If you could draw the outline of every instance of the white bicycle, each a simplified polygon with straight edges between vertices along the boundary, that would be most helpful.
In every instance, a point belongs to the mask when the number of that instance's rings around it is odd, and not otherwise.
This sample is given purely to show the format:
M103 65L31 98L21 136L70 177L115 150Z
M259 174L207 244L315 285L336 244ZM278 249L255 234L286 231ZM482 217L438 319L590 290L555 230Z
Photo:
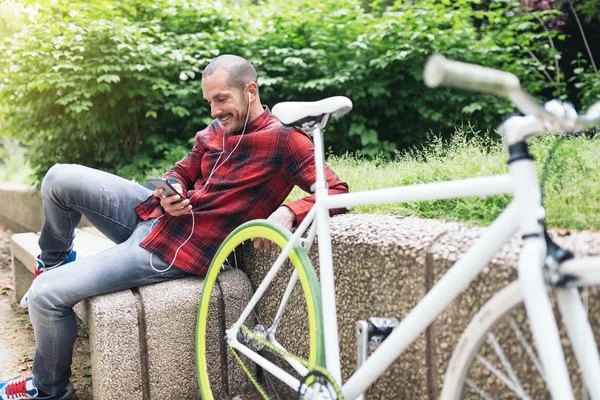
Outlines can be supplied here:
M521 89L518 77L501 71L447 60L439 55L433 55L426 66L425 81L429 87L444 85L493 93L510 99L524 115L509 118L499 127L509 154L509 174L329 196L325 182L322 132L330 118L348 112L353 104L345 97L335 97L315 102L279 103L272 111L283 123L301 122L303 129L313 135L316 165L316 204L294 233L263 220L246 223L234 231L221 246L206 276L197 318L196 349L198 375L202 398L207 399L233 397L235 389L244 392L251 388L255 395L245 393L241 398L273 398L358 399L486 266L498 250L519 230L524 240L518 263L518 280L496 293L471 321L455 349L444 380L442 399L484 398L551 398L563 400L589 397L600 400L600 363L595 337L587 315L598 317L600 274L600 258L574 258L551 241L544 228L540 189L533 160L528 151L527 139L547 133L578 131L600 122L600 102L580 118L571 106L553 100L542 107ZM387 319L373 319L370 326L365 322L358 323L359 366L347 381L342 382L329 219L329 210L371 204L407 202L512 193L514 199L471 248L450 269L398 325ZM245 297L227 300L243 309L237 321L223 328L224 342L249 378L249 388L228 388L228 393L217 392L223 377L210 368L211 361L207 355L206 332L216 308L210 297L220 289L218 275L241 269L259 286ZM274 263L264 270L244 270L247 257L268 257L267 252L250 252L251 238L265 238L282 248ZM318 232L320 284L307 253ZM367 359L365 346L371 332L386 338ZM569 349L562 351L561 334L568 334ZM560 329L554 308L560 309ZM576 355L565 360L565 351Z

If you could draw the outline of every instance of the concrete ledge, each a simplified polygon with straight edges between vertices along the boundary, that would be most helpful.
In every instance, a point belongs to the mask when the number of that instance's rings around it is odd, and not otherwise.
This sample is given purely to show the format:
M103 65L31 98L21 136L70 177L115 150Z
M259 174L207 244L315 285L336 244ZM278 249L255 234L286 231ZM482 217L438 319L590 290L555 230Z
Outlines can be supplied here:
M43 213L42 200L38 189L27 185L12 183L4 183L0 182L0 199L2 199L2 207L0 207L0 223L14 232L36 232L40 231L43 223ZM78 227L89 227L90 223L83 217Z
M0 196L3 200L0 210L0 222L8 228L16 232L25 232L32 231L36 232L40 230L43 222L42 202L38 191L34 188L28 185L9 183L0 183Z
M486 229L458 223L399 217L349 214L335 217L331 223L343 378L347 379L356 367L355 321L373 316L405 318L409 311ZM137 352L142 374L129 373L131 383L125 390L140 394L143 399L199 398L194 363L194 335L196 310L202 283L201 279L189 278L140 288L123 297L117 293L112 300L105 296L90 300L87 306L90 321L97 317L96 326L106 330L123 328L109 325L115 321L111 309L118 308L116 302L128 304L121 312L139 338L139 349L127 350L131 354ZM405 352L368 393L368 398L382 398L438 399L447 363L462 332L475 313L497 290L515 279L521 241L516 234L496 255L481 274L434 322ZM227 303L228 298L239 298L240 294L257 286L276 256L273 252L252 249L244 257L249 273L248 280L244 275L222 274L219 279L222 292L215 293L215 301L225 299L227 316L209 315L209 326L215 326L210 339L212 373L226 383L217 393L217 398L227 398L244 390L244 376L236 367L235 361L222 362L227 353L220 327L229 325L239 312L236 301ZM600 234L593 232L553 232L557 242L579 255L600 255ZM114 351L114 341L91 331L90 339L98 345L92 347L92 356L99 360L109 360L100 353ZM26 234L13 240L15 264L33 250L26 244L33 239ZM94 392L101 399L110 398L104 388L109 382L97 382L94 364ZM306 340L297 331L277 331L300 343ZM273 291L282 294L287 282L274 282ZM290 308L286 318L295 318L295 312L302 312L302 306ZM275 305L265 302L264 312L271 312ZM121 361L111 359L112 368L120 367ZM313 264L317 265L316 250L310 253ZM129 362L122 361L124 368L138 368ZM124 331L124 337L134 337L135 333ZM596 310L595 320L600 320L600 310Z
M338 320L344 380L355 368L356 340L353 336L355 321L373 316L395 317L402 320L410 310L448 270L453 264L487 229L460 223L401 217L348 214L335 217L331 223L338 308ZM480 275L471 284L404 353L368 393L368 398L438 399L444 375L453 350L468 323L479 309L494 293L517 277L516 268L522 242L518 232L496 255ZM563 231L550 233L559 244L580 256L600 256L600 233ZM600 312L593 318L600 318Z
M142 364L142 357L140 332L138 324L138 301L130 290L94 297L81 303L87 312L87 322L89 330L93 392L95 398L111 400L137 400L143 398Z

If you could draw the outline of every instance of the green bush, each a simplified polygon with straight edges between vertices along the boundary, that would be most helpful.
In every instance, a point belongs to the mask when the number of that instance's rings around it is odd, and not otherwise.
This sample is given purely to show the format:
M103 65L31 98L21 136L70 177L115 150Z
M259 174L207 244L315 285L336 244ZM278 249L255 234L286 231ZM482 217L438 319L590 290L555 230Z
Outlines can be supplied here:
M30 149L31 162L40 178L54 162L76 162L112 171L129 167L136 171L148 169L172 146L187 144L190 137L206 121L207 109L201 100L200 81L192 78L201 73L200 66L205 64L217 54L213 47L212 32L226 32L232 20L216 13L211 3L185 10L182 6L160 9L161 19L146 20L144 10L90 10L85 3L71 3L67 6L48 11L36 24L28 26L6 42L8 63L3 75L9 80L2 92L13 114L10 127ZM181 21L173 19L174 14L184 18L193 15L194 24L187 26L189 33L178 28ZM143 21L130 21L124 17L125 13L144 17ZM161 25L171 22L178 33Z
M477 126L493 126L514 109L506 101L483 95L448 89L428 90L422 83L423 66L428 55L437 51L451 58L509 70L521 78L524 86L535 94L548 87L543 72L553 71L555 53L537 19L549 17L544 13L520 13L519 1L493 1L488 9L481 9L480 0L440 1L434 0L398 1L392 6L366 13L359 0L315 2L311 0L224 4L218 1L194 2L175 0L98 1L94 3L74 1L58 1L40 8L37 20L0 44L0 106L6 107L8 131L26 144L38 179L56 162L77 162L132 177L142 176L148 169L166 166L161 161L190 147L190 140L211 118L201 94L200 79L203 67L217 54L232 53L248 57L259 69L262 102L271 105L284 100L316 100L329 95L346 95L354 101L355 108L350 115L333 124L325 140L336 154L357 150L368 156L393 155L394 150L421 143L430 129L448 135L467 119Z

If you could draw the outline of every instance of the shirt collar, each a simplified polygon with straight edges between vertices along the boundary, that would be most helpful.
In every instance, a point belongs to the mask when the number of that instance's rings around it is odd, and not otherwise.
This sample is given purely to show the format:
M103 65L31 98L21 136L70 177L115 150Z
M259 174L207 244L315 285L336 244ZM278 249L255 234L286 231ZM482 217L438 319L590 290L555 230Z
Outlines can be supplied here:
M247 124L246 131L246 135L262 129L268 124L272 117L271 113L268 106L262 104L263 112L259 115L252 121ZM231 136L233 136L241 134L241 132L237 132Z

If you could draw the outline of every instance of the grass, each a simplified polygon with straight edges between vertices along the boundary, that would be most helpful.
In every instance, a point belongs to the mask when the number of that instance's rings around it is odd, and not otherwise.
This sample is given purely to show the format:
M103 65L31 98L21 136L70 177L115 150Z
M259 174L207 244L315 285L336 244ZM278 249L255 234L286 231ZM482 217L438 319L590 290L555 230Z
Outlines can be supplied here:
M473 131L472 126L457 131L448 142L432 136L424 147L398 153L392 162L381 158L370 160L350 155L329 158L329 163L343 181L347 182L352 192L423 183L507 173L507 153L497 136ZM530 149L536 160L540 179L544 178L544 204L547 224L551 228L558 228L600 231L600 221L600 142L597 138L550 136L532 140ZM489 225L511 201L511 196L505 195L485 198L470 198L356 207L350 212L359 213L410 216L469 222L478 225ZM31 171L22 149L13 142L2 140L0 144L0 181L31 183ZM307 194L296 187L287 200L299 199ZM544 165L552 148L560 141L544 173ZM163 171L153 170L151 176L161 176Z
M361 159L354 156L330 157L328 161L341 179L349 184L350 191L355 192L390 187L507 173L507 153L498 138L492 138L488 135L473 136L468 127L467 133L458 130L449 142L433 138L422 148L399 153L394 161ZM548 136L532 140L530 149L535 158L540 179L544 175L544 206L546 210L546 220L549 227L583 230L600 230L600 186L598 182L600 175L600 140L581 137ZM512 196L504 195L485 198L469 198L356 207L350 212L422 217L466 222L484 226L490 224L512 200ZM562 140L547 167L547 173L543 174L544 164L551 149L558 140ZM294 200L306 195L296 187L288 199Z

